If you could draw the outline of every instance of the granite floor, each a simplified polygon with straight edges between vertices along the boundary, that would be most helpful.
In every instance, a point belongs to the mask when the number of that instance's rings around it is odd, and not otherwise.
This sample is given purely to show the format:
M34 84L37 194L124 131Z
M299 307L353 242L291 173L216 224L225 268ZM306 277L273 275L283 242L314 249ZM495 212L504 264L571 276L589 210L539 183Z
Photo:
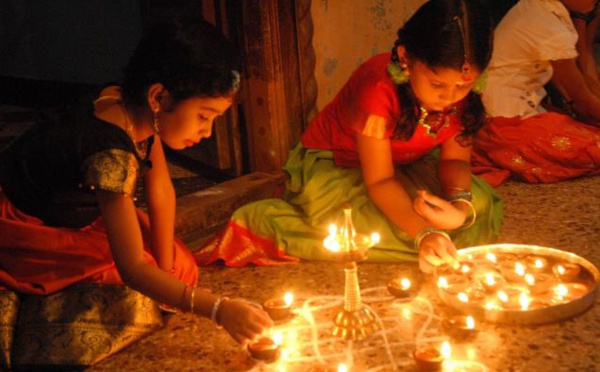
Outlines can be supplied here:
M411 354L417 340L443 341L447 336L441 326L441 320L455 311L439 299L432 277L421 275L414 263L386 264L359 263L358 275L364 303L372 307L393 330L386 338L378 333L361 342L344 342L331 336L332 317L343 302L343 265L329 262L304 262L289 266L229 268L214 266L201 268L201 285L231 297L243 297L260 303L285 291L292 291L295 295L296 319L275 327L292 339L288 342L296 346L296 353L272 364L253 360L246 349L236 343L223 331L216 330L208 320L183 314L174 315L162 329L92 367L90 371L336 371L339 363L344 363L353 371L367 371L416 370ZM467 364L454 363L455 370L478 371L600 371L600 309L598 298L591 295L592 306L581 314L565 320L535 325L519 325L478 322L476 339L465 342L451 342L453 358ZM506 217L499 242L551 247L574 253L593 265L600 266L600 176L559 183L537 185L509 182L499 187L498 192L504 197ZM385 290L386 283L402 272L412 277L420 287L419 295L411 301L403 302L390 297ZM306 320L312 316L314 321L307 334ZM305 308L312 308L311 316L306 316Z

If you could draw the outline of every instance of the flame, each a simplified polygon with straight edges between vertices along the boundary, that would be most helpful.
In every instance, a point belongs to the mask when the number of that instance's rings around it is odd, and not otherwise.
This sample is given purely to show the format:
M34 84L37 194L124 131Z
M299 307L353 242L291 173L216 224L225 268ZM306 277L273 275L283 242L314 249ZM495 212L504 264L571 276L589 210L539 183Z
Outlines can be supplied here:
M497 295L500 300L501 301L506 303L507 301L508 303L508 296L505 291L499 290L497 293Z
M522 310L527 310L529 307L531 300L527 294L523 292L521 292L521 294L519 296L519 302L521 306Z
M290 292L286 292L284 296L284 301L287 306L289 306L293 303L294 297L292 293Z
M543 268L544 266L544 262L540 259L539 258L535 260L534 265L537 268Z
M520 276L524 276L525 274L525 267L522 263L518 262L516 262L515 265L515 269L516 273Z
M556 271L557 269L559 275L564 275L566 273L566 269L562 265L558 265L556 268Z
M283 341L283 335L281 331L275 331L273 334L273 340L274 344L279 345L281 345Z
M412 313L410 309L411 308L405 307L402 310L402 315L404 319L410 320L412 317Z
M438 287L443 288L448 288L448 281L446 277L439 277L438 282Z
M489 251L486 255L486 258L490 261L494 263L497 263L497 259L496 255L490 252Z
M485 274L485 280L487 285L491 286L496 284L496 281L494 277L493 273L489 272Z
M347 372L348 370L345 364L344 363L340 363L338 366L338 367L337 371L340 372Z
M328 228L329 236L336 236L337 234L337 226L334 224L330 224Z
M335 236L330 235L324 240L323 244L326 249L333 252L340 252L341 248L341 247Z
M467 265L463 265L461 268L461 272L466 274L467 273L470 271L470 267Z
M411 281L407 278L402 278L400 282L401 288L401 289L406 290L410 288L411 286Z
M373 232L371 235L371 240L374 245L378 244L381 240L380 234L376 232Z
M341 250L341 246L337 238L338 234L338 229L336 225L334 224L330 224L328 228L329 235L324 239L323 244L326 249L333 252L338 252Z
M561 298L566 296L568 294L568 290L567 286L563 284L560 284L556 286L554 290L556 295Z
M451 355L451 347L449 342L448 341L444 341L441 346L441 350L440 352L442 356L446 359L450 359Z
M474 329L475 327L475 322L473 317L471 316L467 316L466 321L466 327L469 329Z
M530 274L526 274L525 277L525 281L526 281L528 285L532 286L534 285L536 281L534 276Z
M343 228L339 229L335 224L330 224L328 227L328 236L323 241L323 246L328 250L332 252L351 251L357 249L355 244L356 232L354 231L347 231ZM369 247L378 244L381 240L380 233L374 232L369 236L362 236L361 243Z
M488 301L485 305L485 308L488 310L493 310L497 308L496 303L492 301Z
M469 298L467 294L463 292L461 292L457 294L458 299L462 302L468 303L469 302Z

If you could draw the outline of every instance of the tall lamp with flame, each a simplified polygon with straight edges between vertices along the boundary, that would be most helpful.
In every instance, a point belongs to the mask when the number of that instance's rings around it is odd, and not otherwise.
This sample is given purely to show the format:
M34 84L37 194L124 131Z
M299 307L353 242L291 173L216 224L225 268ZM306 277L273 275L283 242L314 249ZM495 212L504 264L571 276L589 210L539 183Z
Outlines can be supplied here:
M332 252L337 260L345 263L345 285L344 306L334 318L334 324L333 335L348 340L356 341L364 339L379 329L375 316L371 310L362 304L357 272L357 266L356 262L367 258L369 249L380 241L378 233L367 235L356 233L351 218L351 207L347 204L343 208L344 217L342 225L339 229L334 224L329 227L329 234L323 243L325 248Z

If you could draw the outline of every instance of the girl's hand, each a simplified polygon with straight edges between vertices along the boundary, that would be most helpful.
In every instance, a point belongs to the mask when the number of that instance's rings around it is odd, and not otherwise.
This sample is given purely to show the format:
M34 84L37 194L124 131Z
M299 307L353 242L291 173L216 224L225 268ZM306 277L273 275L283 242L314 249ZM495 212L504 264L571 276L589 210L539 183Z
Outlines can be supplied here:
M421 240L419 247L419 268L425 273L432 273L435 267L445 263L449 264L452 267L457 267L458 263L456 256L456 248L452 242L444 235L436 233L430 233Z
M422 217L434 227L443 230L451 230L456 229L463 225L468 215L468 209L464 207L463 203L457 203L453 204L424 190L419 190L416 197L413 202L413 210Z
M274 325L268 314L261 309L245 301L235 300L227 300L221 303L217 316L217 321L238 343L242 344L252 340L256 340L268 329Z

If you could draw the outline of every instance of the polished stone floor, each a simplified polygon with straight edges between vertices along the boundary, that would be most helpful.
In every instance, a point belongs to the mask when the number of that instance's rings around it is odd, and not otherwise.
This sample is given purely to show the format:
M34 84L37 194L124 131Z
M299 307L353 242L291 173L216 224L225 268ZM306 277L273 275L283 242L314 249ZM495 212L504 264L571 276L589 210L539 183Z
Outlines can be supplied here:
M296 320L276 326L289 337L286 343L294 350L287 358L271 364L253 360L246 349L236 343L223 331L216 330L208 320L183 314L174 315L162 329L90 368L94 372L122 370L137 371L336 371L339 363L344 363L353 371L415 371L415 364L410 354L416 343L425 340L440 342L448 337L441 325L442 320L455 311L440 300L432 277L420 274L414 263L383 264L358 263L358 277L363 299L383 320L387 331L375 334L361 342L343 342L331 335L333 316L342 304L344 288L343 265L329 262L303 262L286 266L229 268L214 266L201 268L201 285L231 297L242 297L259 303L290 290L296 295ZM487 321L477 322L479 331L474 339L462 342L451 341L455 370L516 372L545 371L600 372L600 306L596 291L587 297L591 304L583 313L569 319L533 325L499 324ZM596 267L600 267L600 176L558 183L537 185L509 182L499 187L498 192L504 197L506 217L499 242L550 247L574 253ZM419 295L412 301L400 301L388 296L385 290L386 283L401 273L411 276L420 287Z

